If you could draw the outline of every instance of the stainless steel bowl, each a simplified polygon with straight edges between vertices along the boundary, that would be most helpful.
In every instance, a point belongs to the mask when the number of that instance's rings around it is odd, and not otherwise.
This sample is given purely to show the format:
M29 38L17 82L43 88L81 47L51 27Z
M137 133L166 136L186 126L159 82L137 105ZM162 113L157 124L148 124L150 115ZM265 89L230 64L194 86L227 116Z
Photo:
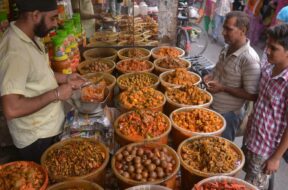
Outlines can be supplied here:
M104 99L102 102L85 102L81 100L81 89L74 91L71 97L71 101L67 101L70 103L80 112L86 114L93 114L97 113L102 112L108 101L110 93L110 90L107 88L105 88L104 95L105 98Z

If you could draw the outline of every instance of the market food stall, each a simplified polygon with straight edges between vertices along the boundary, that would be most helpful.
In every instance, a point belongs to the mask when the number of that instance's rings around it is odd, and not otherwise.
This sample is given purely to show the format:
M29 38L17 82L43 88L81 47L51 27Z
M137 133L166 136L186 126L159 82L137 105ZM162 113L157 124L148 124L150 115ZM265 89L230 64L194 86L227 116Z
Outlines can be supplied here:
M224 118L218 113L208 109L213 100L212 95L203 88L202 74L194 60L200 57L185 57L185 51L180 48L172 46L162 46L158 37L157 11L148 13L149 8L144 1L138 5L136 1L132 4L125 0L121 3L123 14L106 13L108 3L100 0L93 4L94 10L101 16L102 20L95 23L94 31L87 36L81 14L82 5L80 0L78 4L79 13L74 12L68 1L59 1L59 21L60 27L43 39L49 52L50 64L54 71L65 74L78 73L86 82L79 89L74 91L70 100L66 102L71 105L67 112L61 140L46 150L41 159L41 166L33 163L21 162L0 165L0 189L17 189L21 187L44 190L81 189L87 190L102 189L166 189L190 189L198 189L210 181L198 182L203 179L213 176L235 176L243 166L245 159L243 153L234 143L219 137L227 125ZM231 177L234 184L239 183L246 189L257 189L250 185ZM201 67L205 69L210 67Z

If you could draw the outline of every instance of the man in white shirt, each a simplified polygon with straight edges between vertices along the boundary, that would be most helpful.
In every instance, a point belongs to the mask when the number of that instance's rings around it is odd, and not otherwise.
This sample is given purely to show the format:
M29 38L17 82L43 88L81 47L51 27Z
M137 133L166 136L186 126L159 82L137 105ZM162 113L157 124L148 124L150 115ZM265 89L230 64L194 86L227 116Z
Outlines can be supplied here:
M234 0L217 0L216 3L215 10L212 10L213 13L214 11L214 26L215 26L212 32L213 41L216 42L218 40L220 29L223 24L225 19L225 15L231 11L232 9L233 4Z
M14 144L18 149L22 160L27 160L39 162L42 154L48 147L54 143L58 136L62 131L63 124L65 117L62 101L71 97L73 88L78 88L83 82L77 74L70 75L65 75L53 72L49 65L48 55L45 50L44 46L39 37L44 37L53 29L57 26L58 13L56 0L17 0L16 2L20 12L19 18L14 22L12 22L10 26L3 36L0 43L0 89L4 115L7 120L9 130ZM69 82L69 78L73 80Z
M258 54L256 52L250 45L250 41L246 37L249 27L249 18L244 12L238 11L232 11L226 15L226 18L223 27L223 35L226 45L220 53L219 59L213 72L207 76L204 77L204 80L208 86L208 90L213 94L213 101L211 108L222 114L225 119L227 124L222 136L233 141L236 133L240 126L244 113L244 105L247 100L252 101L256 100L258 92L258 86L260 75L260 66Z

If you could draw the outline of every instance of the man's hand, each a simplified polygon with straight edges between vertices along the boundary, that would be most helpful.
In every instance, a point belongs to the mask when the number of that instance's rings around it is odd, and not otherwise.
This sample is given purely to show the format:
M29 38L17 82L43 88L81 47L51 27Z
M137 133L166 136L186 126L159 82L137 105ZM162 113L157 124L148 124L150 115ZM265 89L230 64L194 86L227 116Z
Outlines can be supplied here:
M67 83L70 84L73 90L77 89L81 88L80 87L85 81L79 74L75 73L72 74L67 76Z
M271 157L266 161L264 170L265 174L270 175L273 173L277 172L278 169L280 165L280 159L274 158L273 156Z
M206 89L212 93L216 93L224 91L224 86L220 83L218 81L212 80L214 81L210 81L206 83L208 87L208 89Z
M210 81L212 81L213 77L211 74L208 74L204 76L203 79L206 84Z
M68 84L63 84L56 89L56 93L59 93L57 94L56 94L58 99L61 100L65 100L69 99L72 95L73 90L71 85L67 83Z

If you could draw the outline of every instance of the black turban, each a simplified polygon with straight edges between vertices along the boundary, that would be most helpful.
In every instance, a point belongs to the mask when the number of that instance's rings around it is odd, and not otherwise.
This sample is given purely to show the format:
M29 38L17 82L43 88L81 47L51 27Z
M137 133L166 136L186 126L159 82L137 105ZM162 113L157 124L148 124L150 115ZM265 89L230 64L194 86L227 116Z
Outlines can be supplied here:
M41 12L43 12L52 11L57 9L57 4L56 0L16 0L16 4L19 10L23 12L28 12L37 10Z

